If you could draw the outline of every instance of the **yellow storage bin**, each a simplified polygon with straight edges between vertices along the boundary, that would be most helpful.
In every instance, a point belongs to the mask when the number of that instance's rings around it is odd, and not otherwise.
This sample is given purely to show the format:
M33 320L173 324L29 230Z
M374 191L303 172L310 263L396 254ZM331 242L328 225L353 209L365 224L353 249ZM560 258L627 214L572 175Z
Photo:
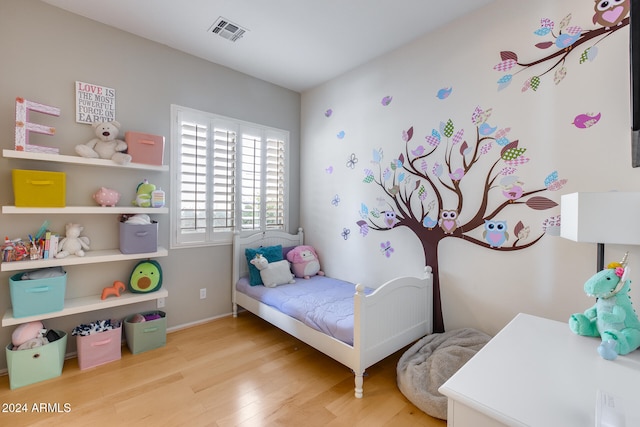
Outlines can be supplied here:
M62 172L55 172L31 170L24 170L14 169L12 172L14 196L14 203L16 207L66 207L66 174Z

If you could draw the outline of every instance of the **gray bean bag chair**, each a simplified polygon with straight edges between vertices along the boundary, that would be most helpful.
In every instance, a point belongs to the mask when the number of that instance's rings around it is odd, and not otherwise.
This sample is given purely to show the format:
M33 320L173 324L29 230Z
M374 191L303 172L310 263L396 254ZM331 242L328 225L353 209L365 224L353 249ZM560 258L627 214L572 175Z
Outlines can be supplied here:
M482 348L492 337L482 332L469 328L463 328L442 333L429 335L418 341L405 352L400 359L397 366L397 383L400 390L413 404L431 416L445 420L447 419L447 398L438 392L439 387L443 384Z

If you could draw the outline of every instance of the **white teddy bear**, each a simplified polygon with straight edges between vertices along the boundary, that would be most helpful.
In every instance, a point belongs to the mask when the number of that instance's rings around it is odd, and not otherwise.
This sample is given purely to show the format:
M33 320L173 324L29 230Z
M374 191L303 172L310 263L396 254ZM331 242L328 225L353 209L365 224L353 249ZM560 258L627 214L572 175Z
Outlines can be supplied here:
M69 255L84 256L85 254L84 250L89 250L90 240L88 237L80 235L84 228L84 227L79 224L69 223L66 226L66 236L59 242L59 252L54 256L57 258L63 258Z
M119 164L127 164L131 161L132 157L124 152L128 148L125 141L117 139L121 125L118 121L111 121L109 122L96 122L92 123L95 133L97 137L84 144L80 144L75 147L75 150L78 155L88 158L95 158L110 159Z

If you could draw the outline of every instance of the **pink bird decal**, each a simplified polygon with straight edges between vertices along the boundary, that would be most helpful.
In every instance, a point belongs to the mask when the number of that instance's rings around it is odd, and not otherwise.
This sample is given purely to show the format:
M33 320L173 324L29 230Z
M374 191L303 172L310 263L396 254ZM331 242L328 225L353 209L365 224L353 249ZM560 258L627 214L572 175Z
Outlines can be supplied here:
M572 123L578 128L583 129L588 128L594 125L599 121L601 117L601 113L594 114L592 113L587 113L585 114L580 114L575 117Z
M457 181L461 180L464 175L464 171L463 168L458 168L453 172L449 174L449 176L453 181Z
M424 146L420 145L413 150L411 150L411 154L415 156L421 156L425 151L425 150Z
M502 190L504 196L509 200L514 200L518 199L522 196L523 192L523 188L518 185L514 185L509 188L505 189Z

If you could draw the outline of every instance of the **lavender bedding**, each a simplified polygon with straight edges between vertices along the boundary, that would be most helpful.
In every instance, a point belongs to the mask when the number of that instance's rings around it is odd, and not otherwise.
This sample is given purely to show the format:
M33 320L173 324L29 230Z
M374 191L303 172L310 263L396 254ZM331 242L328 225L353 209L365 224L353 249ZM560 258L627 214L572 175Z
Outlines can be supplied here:
M237 290L263 303L275 308L283 313L300 321L310 327L333 337L349 345L353 345L353 317L355 284L324 276L314 276L309 279L296 278L296 283L281 285L274 288L268 288L264 286L250 286L248 277L241 278L236 285ZM374 290L367 288L365 293L369 294Z

